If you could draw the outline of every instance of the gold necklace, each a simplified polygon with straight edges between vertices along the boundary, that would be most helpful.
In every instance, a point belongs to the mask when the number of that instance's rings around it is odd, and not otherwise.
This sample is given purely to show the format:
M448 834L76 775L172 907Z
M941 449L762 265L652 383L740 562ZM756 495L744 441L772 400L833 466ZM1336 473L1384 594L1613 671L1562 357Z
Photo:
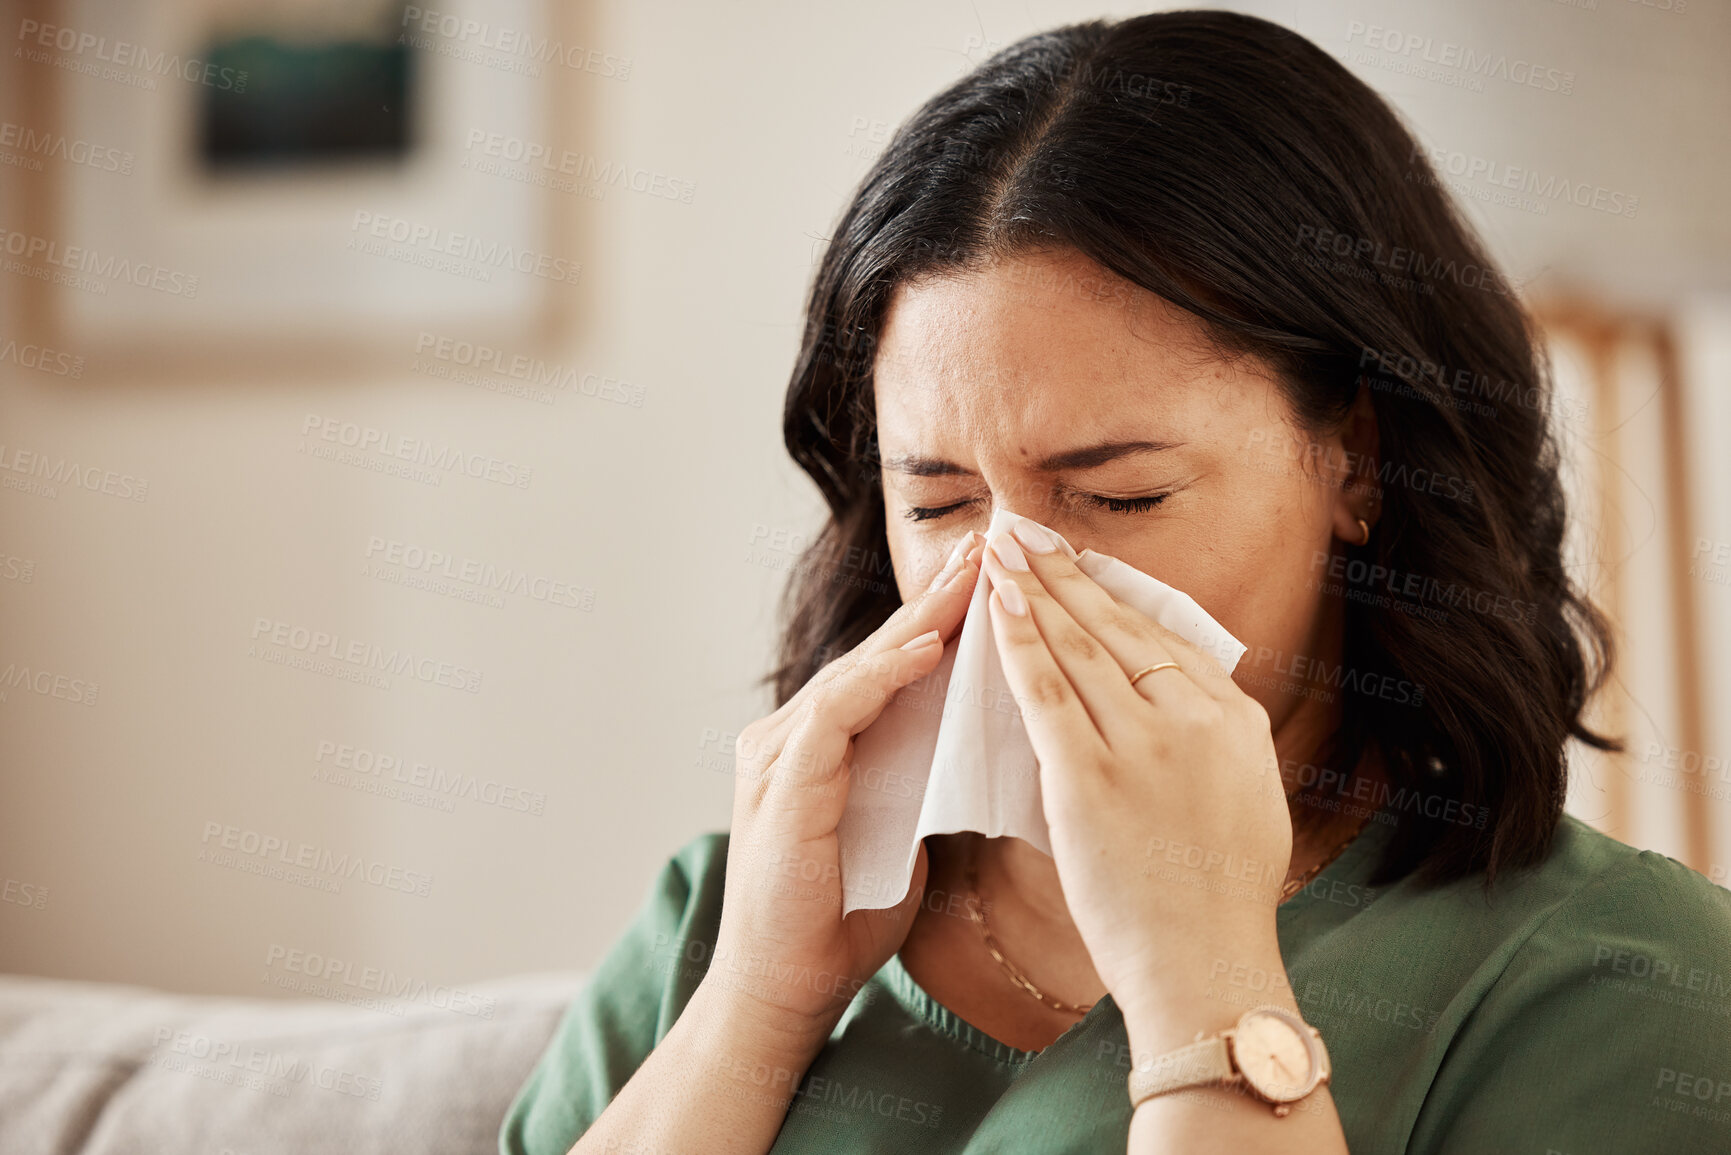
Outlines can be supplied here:
M1086 1015L1094 1004L1067 1004L1048 995L1031 982L1021 970L1005 956L987 922L977 888L977 839L971 843L965 872L970 919L977 928L986 948L1012 983L1054 1010L1079 1016ZM1318 874L1337 859L1362 831L1368 819L1361 819L1346 838L1331 850L1329 854L1298 877L1284 883L1279 900L1282 904L1299 892Z
M1037 1000L1057 1011L1080 1016L1086 1014L1094 1004L1067 1004L1044 993L1027 978L1003 953L987 923L982 904L977 891L977 839L971 840L966 869L966 880L970 918L978 929L986 948L1012 982Z
M1303 889L1322 870L1334 862L1359 835L1368 821L1368 815L1354 826L1351 833L1330 851L1328 855L1310 868L1302 875L1285 883L1281 891L1280 902L1283 903Z

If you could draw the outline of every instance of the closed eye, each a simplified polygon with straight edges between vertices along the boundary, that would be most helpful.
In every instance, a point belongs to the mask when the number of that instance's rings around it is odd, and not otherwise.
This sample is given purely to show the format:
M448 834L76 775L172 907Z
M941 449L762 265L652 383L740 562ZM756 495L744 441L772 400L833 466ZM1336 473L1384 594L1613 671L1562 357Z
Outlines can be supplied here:
M939 507L909 507L905 512L904 516L908 519L916 522L941 518L949 513L974 503L970 500Z
M1154 508L1170 496L1169 492L1145 496L1121 498L1092 494L1079 494L1075 495L1095 506L1113 512L1129 514L1144 512ZM916 522L937 519L975 503L979 499L971 499L939 507L909 507L904 514L907 519Z
M1152 495L1128 498L1117 498L1101 495L1081 495L1087 500L1098 506L1116 512L1132 513L1141 512L1154 508L1167 498L1169 494L1161 493Z

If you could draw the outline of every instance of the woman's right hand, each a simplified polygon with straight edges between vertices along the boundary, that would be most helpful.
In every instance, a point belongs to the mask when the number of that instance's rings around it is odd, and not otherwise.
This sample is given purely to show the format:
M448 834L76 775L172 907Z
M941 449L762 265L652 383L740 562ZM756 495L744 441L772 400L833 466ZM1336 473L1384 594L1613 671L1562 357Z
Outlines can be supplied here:
M900 607L879 629L848 654L826 665L781 708L746 727L736 743L736 786L720 928L706 975L666 1035L572 1149L573 1155L625 1150L663 1152L703 1150L720 1155L760 1155L774 1144L803 1075L859 987L902 946L923 893L927 862L921 849L907 898L888 910L857 910L843 920L837 828L845 807L855 735L872 722L897 690L937 667L945 641L960 627L980 571L983 536L970 532L925 593Z
M931 672L963 619L979 574L984 537L971 531L957 545L924 594L897 609L882 626L849 653L823 667L781 708L744 728L736 742L736 784L719 939L704 984L738 1013L767 1016L767 1025L805 1041L816 1052L858 989L901 947L918 909L927 870L922 846L907 896L889 909L855 911L844 919L837 828L844 811L851 777L854 736L876 719L896 691Z

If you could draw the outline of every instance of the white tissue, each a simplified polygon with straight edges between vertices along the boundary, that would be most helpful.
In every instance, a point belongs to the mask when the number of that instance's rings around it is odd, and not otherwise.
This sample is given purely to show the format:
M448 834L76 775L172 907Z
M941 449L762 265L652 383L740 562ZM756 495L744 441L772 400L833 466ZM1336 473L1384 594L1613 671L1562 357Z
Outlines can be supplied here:
M990 837L1015 836L1047 854L1052 852L1042 806L1037 762L992 637L988 602L990 580L981 574L962 625L932 673L897 692L878 719L855 737L853 769L845 811L838 828L844 911L890 907L906 896L921 839L930 834L976 831ZM1060 541L1060 549L1106 590L1214 656L1230 673L1247 649L1187 595L1113 557L1093 553L1081 558L1063 537L1046 527ZM985 532L989 543L1026 517L999 509Z

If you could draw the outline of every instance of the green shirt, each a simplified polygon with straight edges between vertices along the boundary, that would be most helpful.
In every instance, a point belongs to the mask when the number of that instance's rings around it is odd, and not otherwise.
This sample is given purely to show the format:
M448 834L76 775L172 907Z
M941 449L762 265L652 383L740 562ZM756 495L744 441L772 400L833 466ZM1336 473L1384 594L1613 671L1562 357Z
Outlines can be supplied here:
M1374 890L1365 884L1390 827L1378 820L1276 915L1279 942L1298 1006L1323 1036L1333 1063L1332 1093L1353 1155L1728 1155L1731 1151L1731 894L1662 854L1635 850L1566 816L1545 864L1501 881L1487 902L1481 876L1426 891L1405 880ZM803 1078L772 1151L777 1155L866 1153L1124 1152L1127 1143L1129 1054L1122 1016L1108 995L1047 1049L1023 1052L990 1038L929 997L893 956L858 994ZM578 995L504 1121L502 1155L564 1155L672 1026L703 975L720 920L727 835L709 834L690 841L663 869L641 911ZM1259 1003L1268 979L1219 963L1210 995L1244 1007Z

